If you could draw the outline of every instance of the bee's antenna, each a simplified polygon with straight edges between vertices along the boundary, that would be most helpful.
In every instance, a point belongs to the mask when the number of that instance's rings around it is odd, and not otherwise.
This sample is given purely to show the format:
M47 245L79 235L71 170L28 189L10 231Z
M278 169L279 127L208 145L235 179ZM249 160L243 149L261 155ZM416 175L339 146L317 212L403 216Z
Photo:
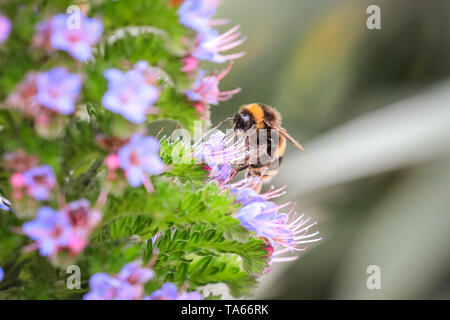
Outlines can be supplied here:
M229 117L225 119L220 122L217 126L210 130L210 131L218 129L227 121L229 120L233 120L233 117Z
M199 142L204 141L202 140L206 137L215 130L216 130L222 126L226 121L231 120L234 118L232 117L228 117L220 122L216 127L214 127L211 129L197 141L194 143L194 147L198 145Z

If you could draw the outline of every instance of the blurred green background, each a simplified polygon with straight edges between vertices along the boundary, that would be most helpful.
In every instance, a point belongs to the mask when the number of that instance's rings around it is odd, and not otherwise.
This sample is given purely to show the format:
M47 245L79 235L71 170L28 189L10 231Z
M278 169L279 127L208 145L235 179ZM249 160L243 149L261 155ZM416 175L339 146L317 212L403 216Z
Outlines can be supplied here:
M295 262L278 264L264 277L254 298L277 299L450 299L450 18L450 0L394 0L353 1L335 0L228 0L220 8L218 17L232 17L232 24L240 23L247 41L241 48L248 54L234 63L232 71L221 83L222 91L242 87L242 92L229 101L212 109L213 124L233 114L242 103L259 102L274 106L284 115L284 127L309 150L309 157L289 145L279 175L272 181L275 186L287 185L288 194L282 200L298 201L297 212L304 212L318 221L318 228L324 239L311 247ZM376 3L381 9L381 30L370 30L366 27L367 7ZM381 271L381 290L369 290L366 285L368 265L378 265Z

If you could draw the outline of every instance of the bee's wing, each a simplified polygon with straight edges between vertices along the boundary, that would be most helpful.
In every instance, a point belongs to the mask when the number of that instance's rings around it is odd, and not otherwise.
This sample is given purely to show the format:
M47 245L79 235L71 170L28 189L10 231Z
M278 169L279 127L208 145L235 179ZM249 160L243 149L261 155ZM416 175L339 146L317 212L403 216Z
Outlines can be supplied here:
M308 154L308 153L300 143L291 136L288 133L285 129L280 126L273 126L266 122L267 125L279 131L279 133L283 135L285 137L292 143L293 143L295 147L296 147L300 150Z

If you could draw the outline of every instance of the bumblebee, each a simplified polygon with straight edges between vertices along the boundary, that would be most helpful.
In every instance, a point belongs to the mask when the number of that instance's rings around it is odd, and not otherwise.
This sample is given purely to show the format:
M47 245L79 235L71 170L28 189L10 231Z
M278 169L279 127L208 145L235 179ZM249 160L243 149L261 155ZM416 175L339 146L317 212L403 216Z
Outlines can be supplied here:
M247 169L246 177L260 177L262 183L267 183L277 174L283 158L286 148L286 139L293 143L295 147L306 153L304 147L292 137L287 132L281 125L282 118L280 113L272 107L258 103L243 105L235 115L233 119L233 126L234 130L241 130L249 136L255 135L258 148L261 146L265 154L263 155L258 151L256 162L249 163L247 158L245 164L235 169L235 173ZM261 139L260 130L265 128L266 132L266 136Z

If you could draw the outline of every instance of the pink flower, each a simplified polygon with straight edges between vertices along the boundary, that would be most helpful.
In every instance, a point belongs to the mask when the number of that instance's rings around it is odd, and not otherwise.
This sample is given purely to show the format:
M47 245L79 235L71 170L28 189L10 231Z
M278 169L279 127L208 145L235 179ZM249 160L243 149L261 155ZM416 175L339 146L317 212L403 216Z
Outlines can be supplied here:
M75 103L81 88L81 76L69 73L65 68L56 67L46 72L29 72L24 79L8 97L6 101L6 105L16 109L33 118L36 122L47 124L51 116L59 113L68 115L73 113L75 109Z
M15 189L17 189L25 187L25 183L24 178L22 173L15 173L11 176L10 180L11 186Z
M51 19L49 19L44 21L38 22L35 26L35 32L34 36L32 40L32 46L38 48L42 48L48 52L52 52L56 49L52 46L50 39L51 39L52 29Z
M38 72L29 72L25 77L23 81L17 85L15 89L8 97L5 103L8 107L16 109L30 117L34 118L36 120L44 117L49 118L52 111L46 108L40 104L37 98L37 82Z
M190 76L192 76L193 72L198 68L198 59L192 56L189 56L182 58L183 66L181 69L181 71L186 73Z
M109 170L117 170L120 166L120 164L118 156L115 154L109 154L105 159L105 163L106 165Z
M120 168L120 164L119 159L117 154L109 154L105 159L105 164L108 170L108 179L112 181L113 180L115 180L116 176L116 175L115 171Z
M196 109L196 112L202 115L204 115L205 111L206 111L206 107L204 103L200 102L198 102L194 104L194 108Z
M191 101L198 101L210 105L215 105L219 104L219 101L225 101L231 98L234 94L238 93L242 89L238 88L233 90L221 92L218 87L220 80L229 72L231 68L231 63L229 66L218 74L217 75L205 76L205 72L201 70L191 90L184 92Z
M102 214L99 210L91 209L90 202L85 199L81 199L70 203L61 210L72 226L72 233L68 247L73 254L77 254L83 250L88 244L89 236L94 229L100 222L102 219Z

